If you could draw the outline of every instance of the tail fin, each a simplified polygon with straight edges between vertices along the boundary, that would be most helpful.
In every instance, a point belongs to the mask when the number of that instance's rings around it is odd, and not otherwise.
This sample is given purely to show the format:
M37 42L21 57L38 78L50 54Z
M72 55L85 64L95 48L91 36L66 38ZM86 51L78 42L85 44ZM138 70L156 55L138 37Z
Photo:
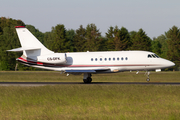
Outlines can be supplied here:
M16 31L18 35L22 48L20 48L9 50L10 51L23 51L23 55L25 55L27 57L32 57L44 55L53 53L55 52L51 51L44 46L29 30L23 26L16 26L15 29L16 27Z

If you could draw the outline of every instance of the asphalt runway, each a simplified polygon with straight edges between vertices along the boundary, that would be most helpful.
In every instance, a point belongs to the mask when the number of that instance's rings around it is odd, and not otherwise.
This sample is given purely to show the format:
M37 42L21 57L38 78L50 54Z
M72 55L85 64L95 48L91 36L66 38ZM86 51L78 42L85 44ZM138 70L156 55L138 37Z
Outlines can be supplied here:
M119 85L180 85L180 82L94 82L87 84L86 84L82 82L0 82L0 86L39 86L54 85L79 85L77 84L82 85L116 85L114 84Z

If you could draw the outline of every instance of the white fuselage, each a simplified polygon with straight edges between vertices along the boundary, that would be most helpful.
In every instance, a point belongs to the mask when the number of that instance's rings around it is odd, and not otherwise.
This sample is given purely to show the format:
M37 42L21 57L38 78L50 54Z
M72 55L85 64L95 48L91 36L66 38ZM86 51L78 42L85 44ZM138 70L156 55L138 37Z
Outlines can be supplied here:
M155 54L151 52L141 51L111 51L109 52L78 52L66 53L67 58L67 62L63 64L55 64L49 65L51 64L37 65L29 65L31 66L46 69L54 70L58 71L73 70L84 70L103 69L110 69L108 70L103 72L115 72L131 70L153 70L167 68L175 65L174 64L174 63L168 60L161 58L155 56L154 58L152 55L156 55ZM53 56L52 53L50 56ZM150 55L151 57L147 57ZM47 56L48 58L48 55L46 55Z

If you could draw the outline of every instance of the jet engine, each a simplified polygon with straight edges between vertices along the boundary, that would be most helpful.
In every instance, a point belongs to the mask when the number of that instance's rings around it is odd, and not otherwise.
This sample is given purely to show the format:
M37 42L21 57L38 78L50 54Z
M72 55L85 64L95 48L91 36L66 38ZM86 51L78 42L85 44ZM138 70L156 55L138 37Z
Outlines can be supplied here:
M37 61L40 62L44 63L57 64L65 64L67 61L67 57L65 53L55 53L51 54L40 56L37 57Z

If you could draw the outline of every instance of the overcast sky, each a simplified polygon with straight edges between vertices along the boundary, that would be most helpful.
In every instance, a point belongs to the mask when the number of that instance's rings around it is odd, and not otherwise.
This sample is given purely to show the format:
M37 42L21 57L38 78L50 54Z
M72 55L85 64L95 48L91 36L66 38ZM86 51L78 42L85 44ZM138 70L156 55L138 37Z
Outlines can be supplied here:
M66 29L74 29L74 30L78 29L81 24L85 28L87 24L94 23L103 35L104 36L110 26L118 26L119 28L124 27L129 31L138 31L141 27L145 31L148 36L152 38L160 35L169 30L174 25L180 28L180 0L0 0L0 17L7 17L22 20L25 24L29 24L34 26L42 32L52 31L50 29L58 24L64 24Z

